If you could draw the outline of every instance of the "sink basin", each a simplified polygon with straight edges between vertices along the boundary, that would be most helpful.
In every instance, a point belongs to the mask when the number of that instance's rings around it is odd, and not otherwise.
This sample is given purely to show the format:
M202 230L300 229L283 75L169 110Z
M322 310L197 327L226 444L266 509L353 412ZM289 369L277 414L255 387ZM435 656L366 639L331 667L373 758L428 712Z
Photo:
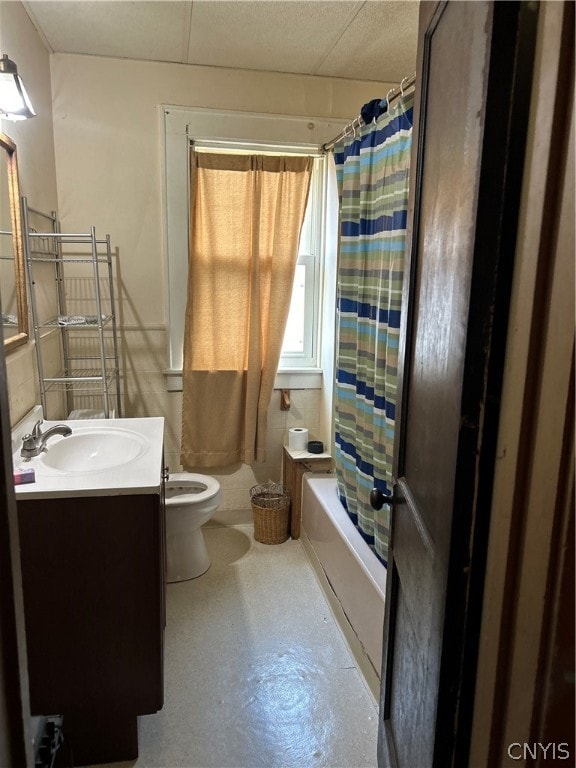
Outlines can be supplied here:
M35 424L43 419L42 406L35 406L12 430L12 459L15 470L35 470L32 482L16 484L14 490L18 499L79 498L157 494L161 492L163 459L164 417L141 417L102 419L73 419L42 421L42 433L61 423L70 427L73 433L67 437L56 434L48 439L44 451L31 458L22 457L21 452L24 436L33 432Z
M41 456L40 461L48 467L64 472L81 473L108 469L130 463L144 454L148 447L148 442L141 434L125 429L111 427L95 428L74 428L72 435L65 437L53 437L48 441L46 450Z

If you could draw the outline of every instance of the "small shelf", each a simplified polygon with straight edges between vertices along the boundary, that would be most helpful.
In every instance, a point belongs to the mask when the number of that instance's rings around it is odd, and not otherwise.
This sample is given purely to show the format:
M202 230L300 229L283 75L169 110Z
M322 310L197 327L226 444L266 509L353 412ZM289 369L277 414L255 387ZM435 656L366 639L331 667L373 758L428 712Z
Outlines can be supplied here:
M96 391L100 391L100 386L103 384L111 385L114 381L118 371L112 369L108 371L105 377L96 369L93 370L71 371L67 374L43 378L47 390L58 387L74 385L78 390L82 390L85 394L88 389L93 389L95 385L101 385L96 388Z
M112 251L109 235L98 239L94 226L86 233L62 233L56 212L48 214L29 207L25 196L22 203L24 242L32 319L34 331L41 404L45 417L61 418L69 413L90 410L101 411L106 419L113 415L122 417L118 336L115 305ZM37 292L36 284L48 285L45 275L47 269L53 271L55 290L53 295ZM45 329L57 330L60 360L55 360L53 334L41 333ZM36 268L43 277L40 281L35 276Z
M333 460L329 453L315 454L305 451L295 451L284 445L283 452L283 484L289 488L291 503L290 520L291 536L294 540L300 537L302 510L302 479L305 472L329 473L333 471Z
M95 262L102 264L108 263L107 259L105 258L92 259L87 257L78 257L60 258L43 255L44 256L31 257L31 261L37 263L81 263L93 264Z
M38 324L40 328L56 327L63 330L86 329L98 330L100 326L97 320L93 322L65 322L60 320L60 316L58 316ZM101 325L104 327L113 321L114 317L111 315L103 315L101 321ZM81 317L79 316L69 316L72 317Z

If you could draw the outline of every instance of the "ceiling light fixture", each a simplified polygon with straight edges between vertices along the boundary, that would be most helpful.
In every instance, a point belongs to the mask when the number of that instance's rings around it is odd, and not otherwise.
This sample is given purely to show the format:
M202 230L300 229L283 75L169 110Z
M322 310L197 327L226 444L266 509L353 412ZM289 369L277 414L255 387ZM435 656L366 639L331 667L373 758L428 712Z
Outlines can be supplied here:
M8 119L13 121L22 120L35 116L35 113L22 81L18 73L16 64L6 55L0 56L0 117Z

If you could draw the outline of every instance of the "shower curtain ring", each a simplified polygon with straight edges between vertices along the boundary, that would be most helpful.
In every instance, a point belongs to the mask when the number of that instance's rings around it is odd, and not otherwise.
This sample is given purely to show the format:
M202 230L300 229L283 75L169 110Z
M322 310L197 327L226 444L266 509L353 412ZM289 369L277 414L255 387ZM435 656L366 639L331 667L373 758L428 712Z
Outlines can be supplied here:
M390 102L390 98L389 97L392 92L393 94L394 89L390 89L387 94L386 98L388 110L388 113L391 114Z

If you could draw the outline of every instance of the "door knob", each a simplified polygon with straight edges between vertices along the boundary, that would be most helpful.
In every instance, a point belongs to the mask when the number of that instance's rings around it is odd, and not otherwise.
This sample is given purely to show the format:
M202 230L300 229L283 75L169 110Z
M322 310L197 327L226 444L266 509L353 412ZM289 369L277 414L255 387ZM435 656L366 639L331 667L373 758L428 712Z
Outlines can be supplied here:
M392 504L393 500L392 496L384 494L380 489L374 488L370 493L370 504L373 509L378 510L382 508L384 504Z

